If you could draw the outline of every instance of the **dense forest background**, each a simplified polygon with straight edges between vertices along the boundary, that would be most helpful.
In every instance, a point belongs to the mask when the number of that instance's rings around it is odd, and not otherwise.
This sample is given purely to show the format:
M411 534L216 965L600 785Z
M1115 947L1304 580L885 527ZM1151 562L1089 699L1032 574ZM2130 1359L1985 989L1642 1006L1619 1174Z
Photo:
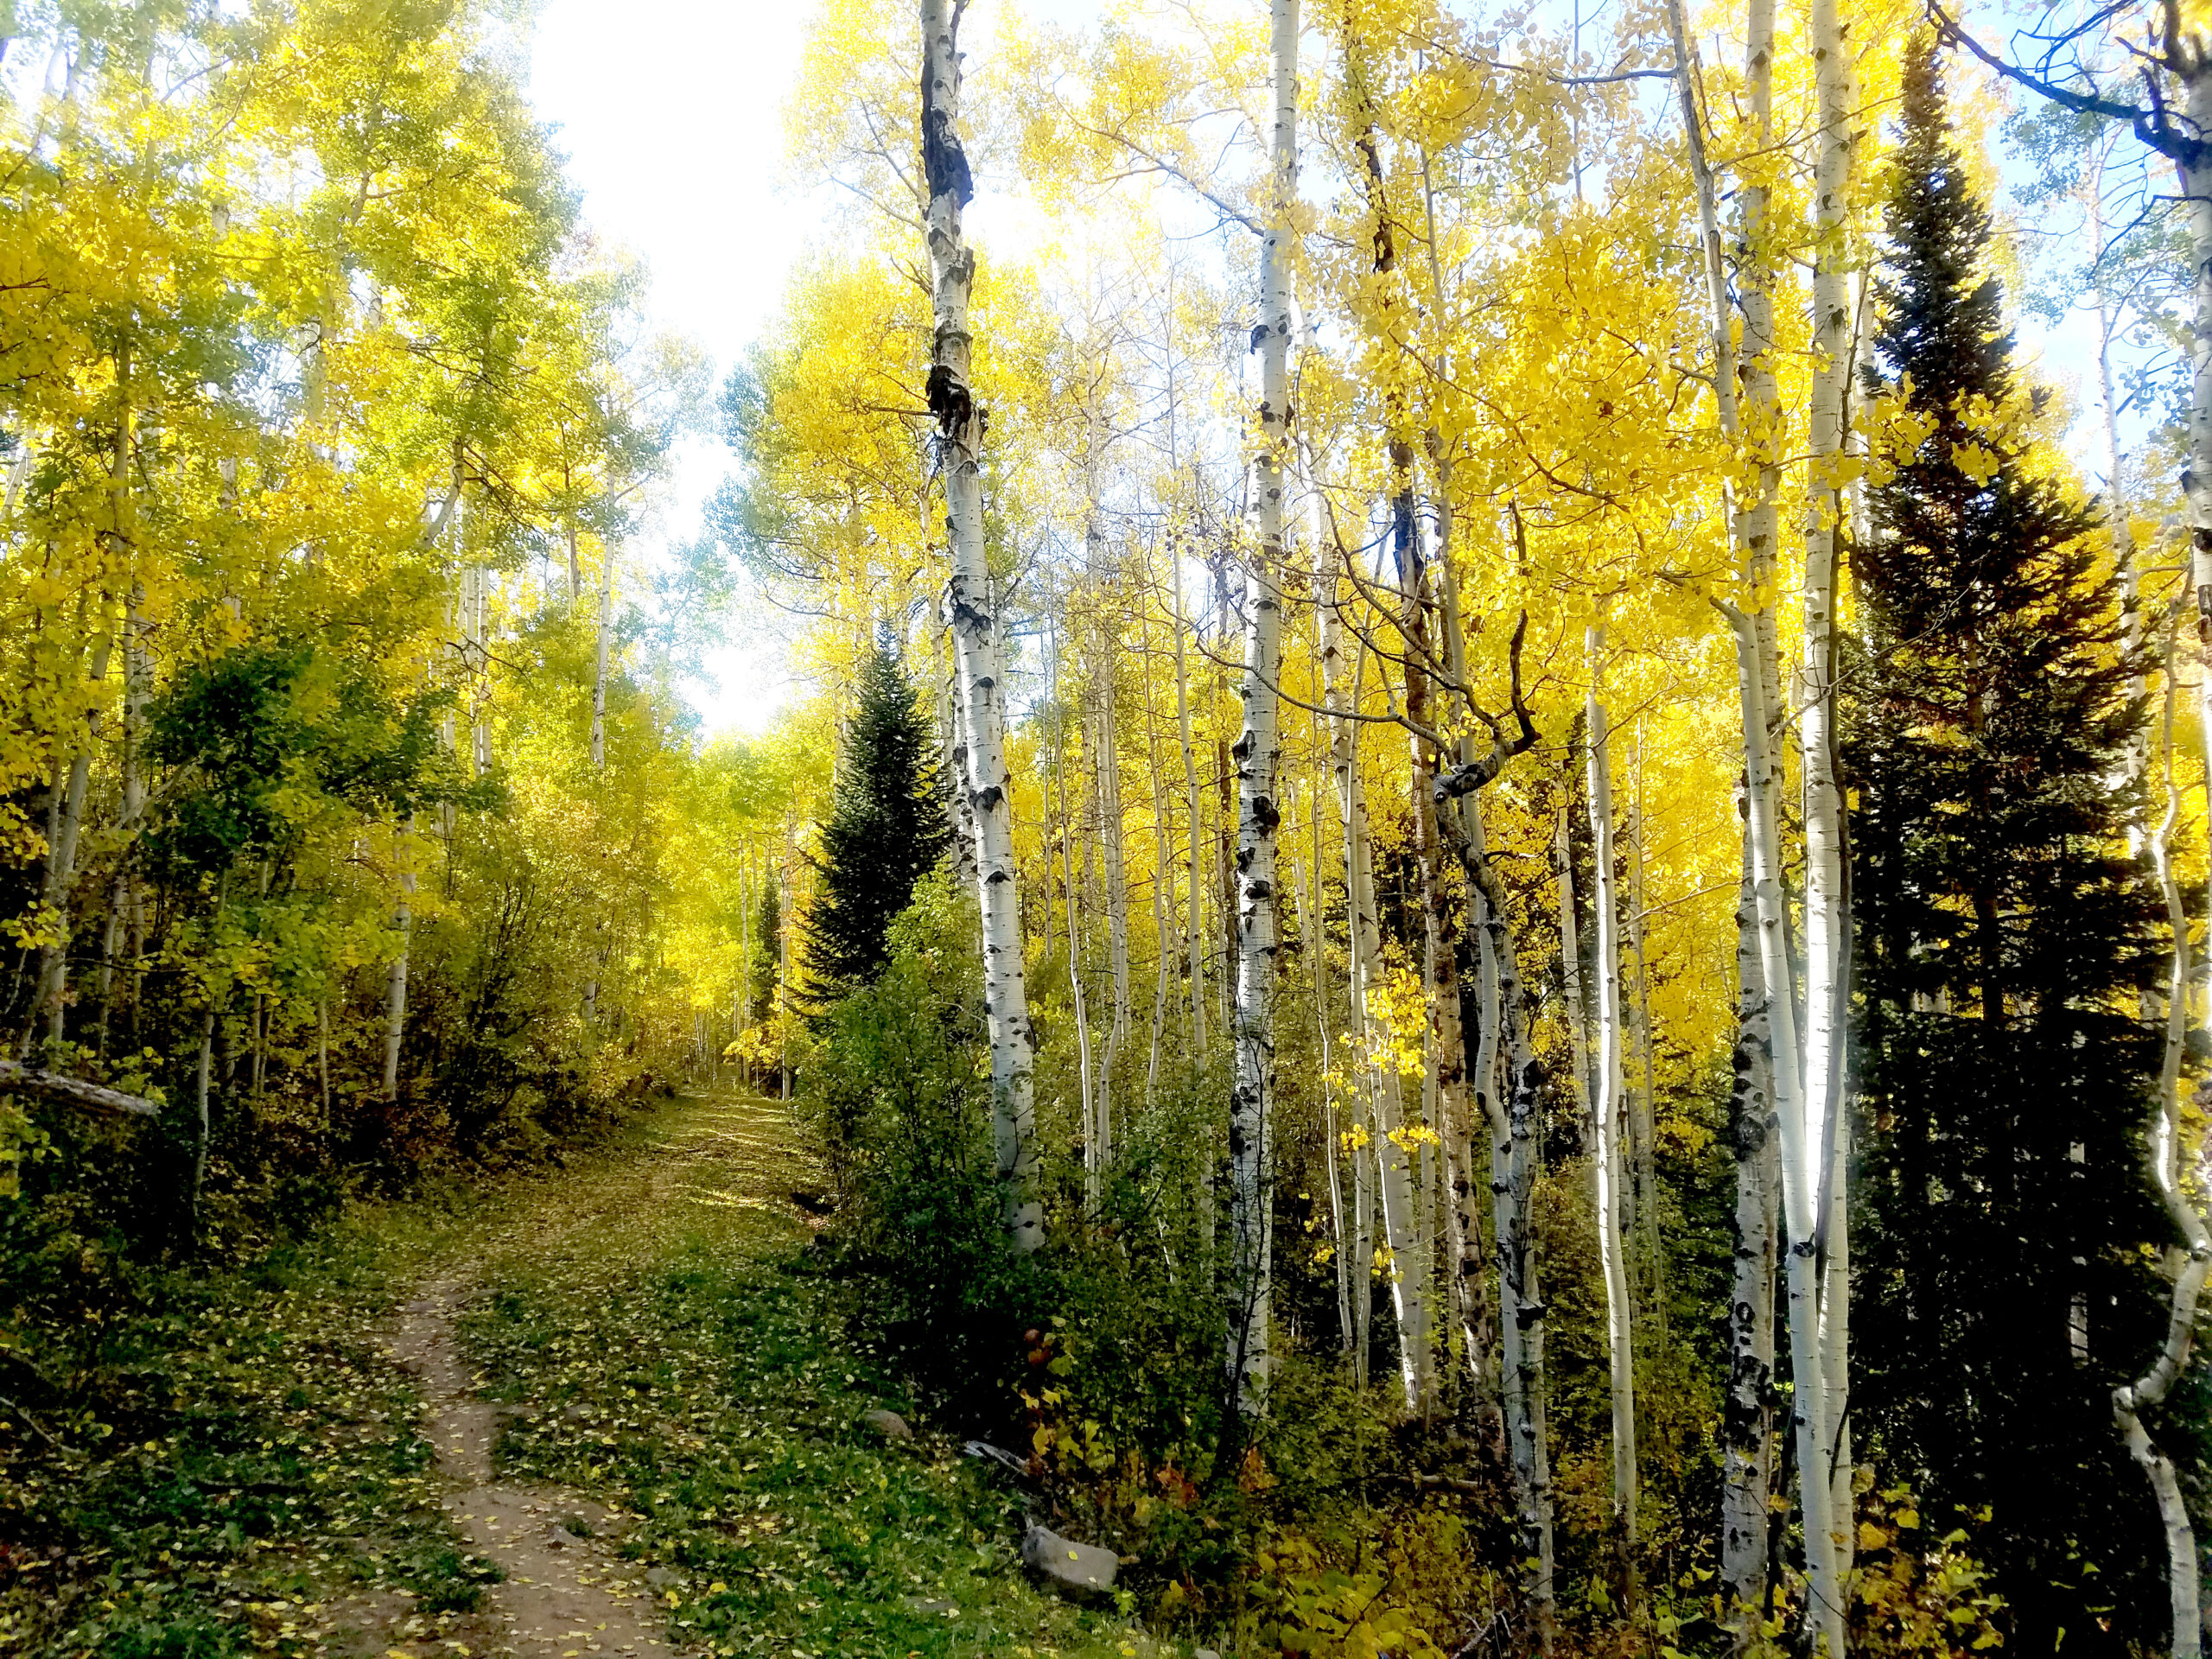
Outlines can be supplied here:
M1125 8L1082 30L994 10L988 54L961 56L965 5L824 3L789 115L791 187L832 203L768 334L734 365L650 326L645 271L593 237L517 84L521 22L457 0L302 0L211 7L118 3L6 12L0 213L0 918L3 1541L77 1548L51 1494L128 1384L110 1333L375 1204L454 1204L594 1145L668 1090L741 1090L789 1103L795 1188L823 1223L807 1258L872 1348L1038 1516L1122 1558L1116 1618L1238 1654L2199 1652L2212 1403L2191 1353L2212 1249L2203 1176L2212 543L2212 52L2190 8L1984 19L1873 0L1497 12L1415 0ZM757 739L707 738L680 690L730 630L767 628L810 688ZM664 534L674 446L709 435L730 464L695 542ZM2038 363L2013 344L2031 312L2063 346Z

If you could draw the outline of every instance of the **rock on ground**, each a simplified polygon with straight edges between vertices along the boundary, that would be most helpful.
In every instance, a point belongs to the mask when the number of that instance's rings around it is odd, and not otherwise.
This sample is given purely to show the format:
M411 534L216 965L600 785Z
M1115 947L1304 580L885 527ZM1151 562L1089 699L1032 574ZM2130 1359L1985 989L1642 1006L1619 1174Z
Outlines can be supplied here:
M1021 1541L1022 1561L1055 1592L1067 1599L1083 1599L1110 1594L1120 1563L1114 1551L1069 1540L1040 1525L1032 1525Z

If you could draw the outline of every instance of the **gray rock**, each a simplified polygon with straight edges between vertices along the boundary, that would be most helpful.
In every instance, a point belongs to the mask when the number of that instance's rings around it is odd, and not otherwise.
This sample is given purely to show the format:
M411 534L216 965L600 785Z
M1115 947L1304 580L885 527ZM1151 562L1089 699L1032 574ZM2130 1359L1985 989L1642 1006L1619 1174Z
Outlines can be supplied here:
M1219 1659L1219 1656L1211 1649L1200 1648L1193 1650L1192 1659Z
M864 1412L860 1421L887 1441L908 1441L913 1439L912 1431L901 1416L889 1409L878 1408Z
M677 1581L677 1574L667 1567L655 1565L647 1568L643 1575L645 1581L655 1587L664 1587Z
M1109 1549L1078 1543L1041 1526L1031 1526L1020 1544L1022 1561L1057 1593L1070 1600L1094 1599L1111 1593L1119 1566L1118 1556Z

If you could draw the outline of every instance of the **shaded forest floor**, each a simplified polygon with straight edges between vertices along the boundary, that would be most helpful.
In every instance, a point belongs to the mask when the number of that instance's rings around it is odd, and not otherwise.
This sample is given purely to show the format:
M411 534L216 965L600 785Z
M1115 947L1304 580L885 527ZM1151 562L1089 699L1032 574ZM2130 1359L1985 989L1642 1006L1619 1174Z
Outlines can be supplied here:
M448 1211L423 1204L378 1206L237 1273L164 1285L158 1298L43 1354L26 1339L17 1363L74 1366L67 1413L0 1412L0 1651L117 1659L217 1659L253 1654L367 1659L687 1655L1084 1656L1165 1654L1108 1611L1078 1611L1032 1591L1015 1560L1019 1517L942 1433L888 1442L861 1420L874 1407L906 1408L894 1382L849 1339L842 1291L810 1269L808 1215L792 1198L810 1176L776 1104L728 1096L677 1100L637 1122L615 1144Z

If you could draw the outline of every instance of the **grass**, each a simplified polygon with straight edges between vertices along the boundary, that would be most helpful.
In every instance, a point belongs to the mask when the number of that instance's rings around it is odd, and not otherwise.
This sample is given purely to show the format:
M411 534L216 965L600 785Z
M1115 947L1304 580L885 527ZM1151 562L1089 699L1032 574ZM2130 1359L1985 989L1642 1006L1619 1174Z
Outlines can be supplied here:
M462 1554L430 1486L431 1449L414 1431L414 1390L375 1345L374 1324L435 1247L435 1231L404 1211L368 1212L299 1247L273 1252L245 1269L198 1279L174 1274L149 1281L135 1309L61 1334L26 1329L19 1315L10 1358L44 1376L67 1409L50 1420L10 1410L0 1465L0 1651L153 1659L331 1652L366 1596L415 1604L425 1614L466 1609L485 1568Z
M499 1451L503 1476L569 1485L637 1517L622 1546L660 1596L673 1637L691 1653L1103 1659L1164 1653L1111 1608L1077 1611L1032 1590L1014 1558L1021 1517L942 1434L887 1444L857 1421L872 1406L906 1407L894 1383L848 1340L837 1290L810 1270L791 1149L766 1106L683 1100L646 1115L614 1147L458 1206L378 1205L238 1272L155 1281L137 1310L98 1331L22 1337L18 1354L77 1404L34 1432L17 1410L0 1414L0 1652L92 1659L185 1659L454 1651L497 1570L471 1556L440 1509L412 1382L378 1348L378 1325L425 1278L466 1270L480 1293L462 1333L492 1395L513 1408Z

